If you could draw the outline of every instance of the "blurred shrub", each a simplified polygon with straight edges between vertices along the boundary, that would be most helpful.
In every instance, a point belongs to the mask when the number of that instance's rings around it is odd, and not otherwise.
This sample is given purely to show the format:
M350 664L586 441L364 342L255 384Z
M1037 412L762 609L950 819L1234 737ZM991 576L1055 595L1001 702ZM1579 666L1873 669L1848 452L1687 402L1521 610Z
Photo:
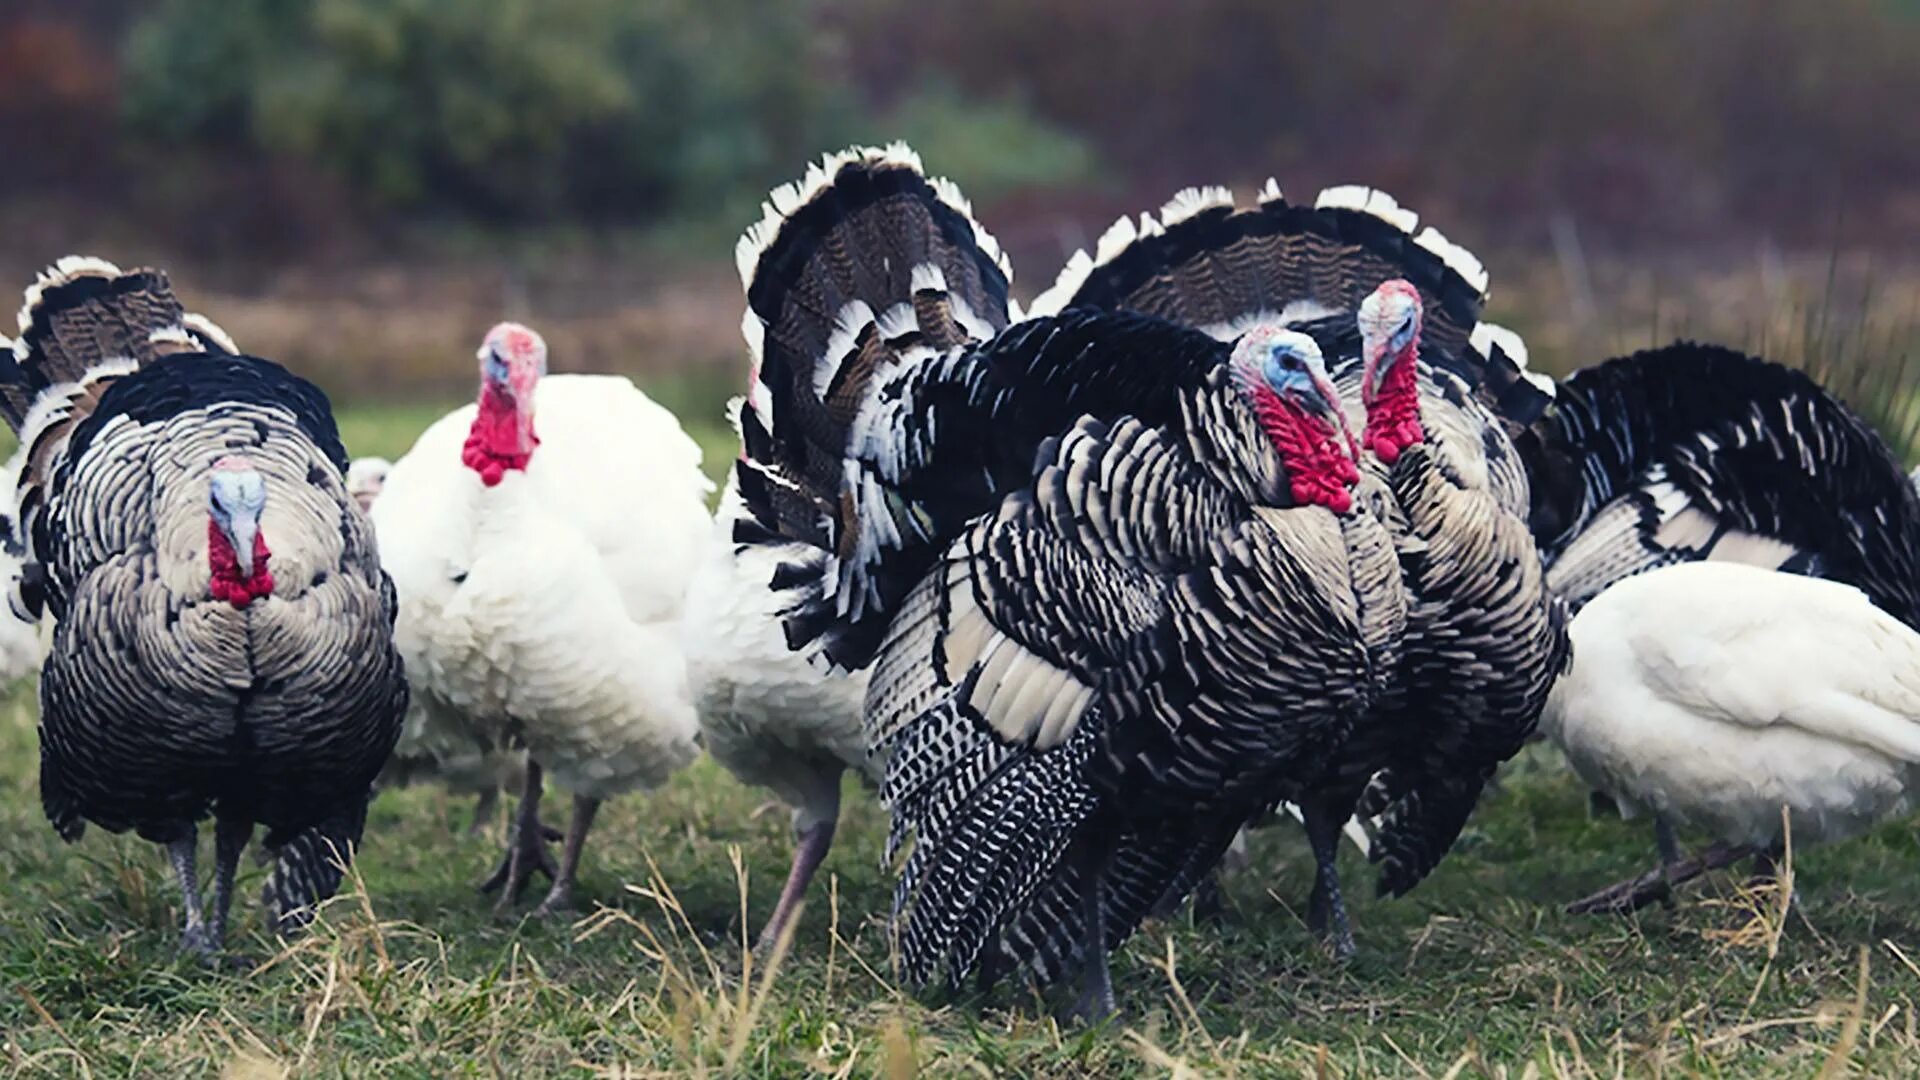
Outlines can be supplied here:
M378 203L514 220L643 214L732 194L739 184L758 188L813 150L835 109L835 83L816 70L807 3L768 5L746 0L269 0L238 5L222 0L164 0L128 36L123 106L132 130L158 142L265 151L334 172Z
M1021 189L1086 185L1096 179L1096 158L1089 141L1040 118L1013 97L981 100L967 98L948 80L937 78L925 82L883 115L881 122L864 124L860 138L865 141L904 140L920 152L930 171L957 181L970 198L989 202Z

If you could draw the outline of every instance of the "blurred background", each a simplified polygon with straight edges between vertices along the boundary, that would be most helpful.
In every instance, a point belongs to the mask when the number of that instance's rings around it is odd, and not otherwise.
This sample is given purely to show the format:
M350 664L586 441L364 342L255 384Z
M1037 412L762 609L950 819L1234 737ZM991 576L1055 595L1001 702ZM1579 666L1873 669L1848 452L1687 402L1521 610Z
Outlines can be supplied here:
M905 0L7 0L0 28L0 280L25 285L36 268L72 249L169 268L184 298L228 327L247 350L294 365L346 403L449 403L471 393L473 348L496 318L520 317L547 333L557 369L628 371L677 408L709 414L744 374L731 246L768 187L799 175L809 159L850 142L904 138L973 197L978 214L1012 251L1018 294L1031 296L1118 214L1155 207L1180 186L1217 181L1248 193L1271 174L1296 198L1344 181L1379 185L1481 255L1494 277L1494 315L1528 334L1537 365L1557 371L1681 335L1706 336L1817 369L1857 402L1905 431L1909 359L1920 344L1920 0L1640 0L1555 5L1504 0L978 0L948 3Z

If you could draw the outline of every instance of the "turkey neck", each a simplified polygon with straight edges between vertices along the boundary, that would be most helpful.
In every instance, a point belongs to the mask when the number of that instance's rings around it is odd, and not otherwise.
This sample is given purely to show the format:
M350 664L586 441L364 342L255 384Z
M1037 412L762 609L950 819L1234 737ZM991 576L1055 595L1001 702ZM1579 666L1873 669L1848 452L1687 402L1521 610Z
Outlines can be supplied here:
M1391 365L1367 406L1366 428L1362 440L1364 448L1389 465L1397 461L1404 448L1424 440L1424 434L1418 392L1417 358L1418 338L1417 333Z
M1348 553L1350 581L1357 607L1361 640L1369 662L1369 683L1376 701L1391 689L1409 616L1408 604L1395 537L1399 508L1378 467L1363 467L1356 487L1353 511L1340 516L1341 538Z

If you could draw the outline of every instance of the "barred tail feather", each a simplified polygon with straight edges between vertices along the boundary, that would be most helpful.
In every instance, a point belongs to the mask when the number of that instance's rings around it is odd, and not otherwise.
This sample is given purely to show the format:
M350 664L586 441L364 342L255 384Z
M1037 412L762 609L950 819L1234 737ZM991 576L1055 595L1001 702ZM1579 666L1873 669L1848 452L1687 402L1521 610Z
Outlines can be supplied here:
M1189 822L1111 823L1113 838L1083 838L1080 843L1111 842L1115 850L1103 877L1105 948L1111 950L1124 943L1153 912L1184 899L1220 863L1241 825L1237 819L1212 818ZM1072 976L1086 965L1085 882L1080 860L1070 854L1062 859L1051 881L1031 899L999 938L997 960L1002 966L1026 970L1043 987Z
M326 819L306 829L272 850L274 864L263 886L262 901L278 933L291 934L309 925L319 905L337 892L360 841L366 821L368 799L356 799Z
M1379 190L1352 185L1322 191L1311 207L1289 203L1271 179L1253 206L1241 207L1225 188L1190 189L1177 195L1155 215L1119 219L1102 237L1093 256L1079 252L1027 311L1030 318L1078 307L1133 311L1157 316L1230 341L1258 322L1279 321L1314 335L1331 362L1357 357L1359 344L1353 316L1363 298L1384 280L1403 277L1420 289L1427 315L1423 333L1424 357L1463 377L1496 414L1517 427L1534 421L1553 399L1553 382L1526 370L1526 352L1512 332L1479 321L1489 277L1478 258L1431 227L1416 232L1419 217Z
M85 381L90 372L103 365L132 366L181 347L179 342L193 333L183 323L184 313L164 272L150 269L123 271L113 264L90 256L68 255L43 272L27 290L18 317L19 332L9 355L0 356L0 410L17 433L23 431L37 399L48 390Z

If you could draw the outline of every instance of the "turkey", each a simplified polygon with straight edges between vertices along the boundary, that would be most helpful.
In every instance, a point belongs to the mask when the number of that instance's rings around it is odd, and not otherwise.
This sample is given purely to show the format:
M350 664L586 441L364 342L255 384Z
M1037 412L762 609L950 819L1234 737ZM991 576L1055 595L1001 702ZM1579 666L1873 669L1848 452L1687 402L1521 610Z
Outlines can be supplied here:
M736 537L781 553L773 587L793 592L784 625L791 645L844 669L872 668L864 732L883 765L882 799L893 815L889 854L911 841L894 897L901 975L913 985L984 983L1020 969L1042 984L1081 971L1080 1014L1097 1017L1113 1009L1106 957L1163 897L1184 895L1218 861L1244 820L1297 789L1342 744L1378 694L1404 599L1389 536L1351 489L1358 476L1339 402L1311 337L1262 325L1229 344L1153 317L1082 311L1009 323L1007 263L951 184L926 178L911 150L898 146L834 154L773 197L738 249L759 375L740 416L746 453L735 472L749 513Z
M1591 366L1562 381L1552 410L1516 440L1532 482L1532 525L1549 566L1548 585L1577 609L1626 576L1673 563L1707 558L1810 574L1850 584L1907 625L1920 628L1920 497L1879 434L1804 373L1716 346L1680 343Z
M1751 854L1761 877L1769 876L1784 842L1782 807L1788 811L1795 845L1841 840L1911 810L1920 791L1920 634L1850 585L1729 562L1679 563L1624 580L1594 598L1573 620L1574 663L1553 690L1541 724L1588 784L1612 796L1628 818L1643 810L1654 818L1662 867L1575 904L1575 911L1627 911L1667 895L1672 884ZM1674 828L1703 830L1718 842L1693 859L1681 860Z
M1397 895L1414 887L1451 847L1493 769L1523 745L1567 652L1563 613L1545 588L1528 524L1528 481L1509 435L1535 419L1551 398L1551 384L1526 371L1517 336L1478 320L1488 278L1477 259L1431 228L1416 234L1418 217L1378 190L1349 186L1322 191L1311 206L1289 203L1271 180L1251 206L1240 206L1226 188L1189 189L1136 223L1123 217L1103 236L1095 255L1077 254L1033 307L1036 313L1088 307L1154 314L1229 341L1254 326L1288 326L1312 335L1335 361L1335 377L1364 447L1361 491L1391 527L1412 606L1394 689L1308 790L1300 811L1318 864L1308 923L1329 933L1337 955L1353 952L1335 865L1338 832L1365 792L1381 821L1367 855L1382 864L1380 891Z
M21 616L10 607L0 611L0 680L10 682L39 670L46 647L39 621ZM14 520L15 482L24 458L18 454L0 473L0 581L6 584L10 591L17 587L26 553L24 545ZM12 345L0 336L0 354L10 352Z
M16 508L27 557L15 601L28 618L51 617L54 633L41 680L41 799L47 817L63 840L78 841L88 822L165 845L183 892L186 949L211 958L224 944L236 865L258 824L274 861L262 898L276 930L297 930L336 889L363 831L371 783L398 736L408 692L391 636L396 603L368 525L342 485L346 459L327 400L318 389L268 361L242 355L216 326L182 310L164 274L71 255L43 274L27 293L18 338L0 365L0 408L26 448ZM210 915L203 910L195 871L198 821L214 817L216 864Z
M476 834L494 819L501 789L519 791L525 783L525 754L521 750L480 748L464 738L435 738L435 731L426 728L426 712L421 700L415 697L406 715L399 747L380 774L377 787L384 790L433 781L458 794L473 794L476 798L466 831ZM354 458L346 473L346 487L362 510L371 513L393 464L381 457ZM549 829L548 839L559 839Z
M391 469L391 463L385 458L371 456L353 459L346 473L347 490L364 512L370 512L384 485L387 476Z
M684 640L690 682L707 751L742 782L769 788L792 807L796 844L790 874L759 940L762 950L773 945L788 924L831 846L837 825L843 772L850 771L878 783L879 764L868 756L860 722L867 683L864 671L847 677L819 670L788 649L779 616L791 601L768 586L785 554L774 548L736 545L732 533L747 515L735 481L730 480L722 494L712 540L687 592Z
M620 376L546 375L547 348L538 333L508 322L490 330L479 350L479 401L437 420L390 470L373 512L386 565L401 596L395 635L420 709L399 748L401 758L426 757L447 768L476 770L473 780L483 785L516 747L528 753L522 795L501 864L482 889L500 893L496 910L505 911L538 871L553 879L539 914L570 907L582 846L602 800L661 783L696 755L696 723L678 637L684 594L711 529L699 451L673 416ZM548 853L538 807L547 777L574 797L559 866Z

